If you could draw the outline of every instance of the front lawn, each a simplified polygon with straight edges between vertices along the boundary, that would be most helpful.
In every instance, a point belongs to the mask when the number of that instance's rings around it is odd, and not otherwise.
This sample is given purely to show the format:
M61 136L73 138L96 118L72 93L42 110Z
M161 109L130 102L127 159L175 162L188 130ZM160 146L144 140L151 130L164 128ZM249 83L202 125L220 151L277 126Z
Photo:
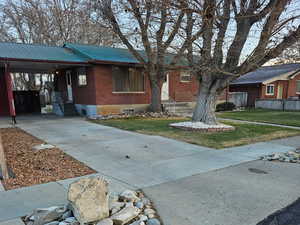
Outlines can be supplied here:
M251 121L260 122L264 122L283 125L296 126L300 127L300 112L290 112L292 111L287 112L271 110L256 109L252 109L252 110L243 111L229 112L218 113L218 117L223 118Z
M171 118L173 119L119 119L103 120L93 121L103 125L115 127L126 130L153 135L158 135L183 141L190 143L219 149L222 148L248 144L256 142L263 141L291 136L300 135L300 131L296 130L276 127L260 125L245 124L230 122L223 122L236 127L236 131L229 131L218 133L205 133L186 131L169 127L170 123L183 121L187 119L184 119Z

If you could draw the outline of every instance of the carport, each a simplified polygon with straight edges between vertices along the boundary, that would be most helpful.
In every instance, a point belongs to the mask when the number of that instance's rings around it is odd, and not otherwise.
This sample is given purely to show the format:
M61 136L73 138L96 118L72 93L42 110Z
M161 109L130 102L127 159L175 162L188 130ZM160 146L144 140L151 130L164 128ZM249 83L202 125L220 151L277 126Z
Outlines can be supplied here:
M59 75L62 70L70 69L87 66L87 59L83 56L75 54L70 50L68 48L40 45L33 45L14 43L0 43L0 116L11 116L14 123L16 115L15 104L13 92L13 81L10 73L28 73L37 74L35 73L54 74ZM72 93L72 87L69 83L71 90Z

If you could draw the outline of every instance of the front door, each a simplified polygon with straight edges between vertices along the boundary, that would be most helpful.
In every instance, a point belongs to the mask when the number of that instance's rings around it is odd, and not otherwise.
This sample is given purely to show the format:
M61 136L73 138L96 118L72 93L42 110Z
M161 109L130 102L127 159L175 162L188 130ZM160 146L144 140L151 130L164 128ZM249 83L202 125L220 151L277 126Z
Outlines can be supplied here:
M66 74L67 91L67 101L69 102L73 102L73 98L72 85L72 81L71 77L72 79L71 73L72 75L71 71L67 71Z
M166 77L165 81L162 86L161 95L161 99L162 101L166 101L169 100L169 74L167 74Z
M283 97L283 88L282 84L278 84L277 98L278 99L282 99Z

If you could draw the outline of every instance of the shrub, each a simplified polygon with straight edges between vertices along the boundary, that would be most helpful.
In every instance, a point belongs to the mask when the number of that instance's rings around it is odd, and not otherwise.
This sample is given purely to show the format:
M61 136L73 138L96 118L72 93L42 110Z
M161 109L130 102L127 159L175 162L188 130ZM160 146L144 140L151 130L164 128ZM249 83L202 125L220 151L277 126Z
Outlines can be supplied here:
M235 109L236 107L234 103L230 102L222 102L224 103L217 104L216 109L217 112L222 111L231 111Z

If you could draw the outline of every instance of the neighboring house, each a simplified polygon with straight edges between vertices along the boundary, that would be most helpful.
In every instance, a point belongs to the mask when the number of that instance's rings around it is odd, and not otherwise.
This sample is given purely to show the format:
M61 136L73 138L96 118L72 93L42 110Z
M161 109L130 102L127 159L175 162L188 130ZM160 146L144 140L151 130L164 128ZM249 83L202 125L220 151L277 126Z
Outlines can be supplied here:
M125 49L107 47L72 44L66 44L62 47L55 47L40 45L34 45L11 43L0 43L0 115L8 115L11 108L15 108L13 104L9 104L10 100L11 82L8 75L12 72L43 73L56 73L54 96L53 99L55 113L62 115L71 114L75 109L80 114L91 116L125 112L132 111L145 111L150 104L151 98L150 83L142 68L140 63ZM198 89L198 82L185 69L184 62L175 70L169 71L167 78L162 87L162 100L172 102L184 102L193 103L196 98L196 94ZM18 100L19 104L23 104Z
M249 107L254 107L256 99L299 99L300 93L300 64L281 64L283 65L264 66L252 72L246 74L240 77L231 83L229 88L229 92L247 92L248 96L247 103Z

